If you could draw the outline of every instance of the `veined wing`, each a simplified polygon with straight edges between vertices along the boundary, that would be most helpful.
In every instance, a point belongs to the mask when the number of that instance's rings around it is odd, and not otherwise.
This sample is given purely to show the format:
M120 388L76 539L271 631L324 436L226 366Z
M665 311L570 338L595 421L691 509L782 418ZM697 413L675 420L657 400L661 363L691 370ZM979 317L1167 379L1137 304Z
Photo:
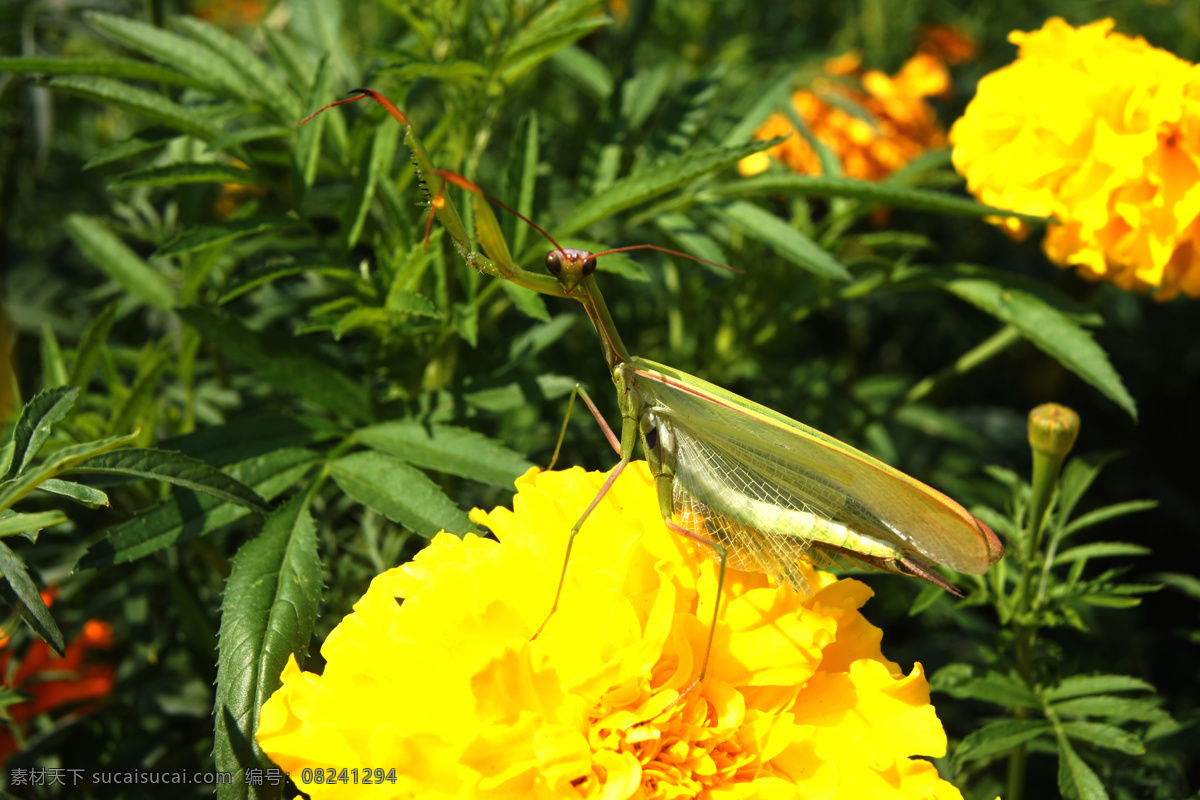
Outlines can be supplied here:
M811 511L820 517L845 525L858 533L895 544L928 560L964 573L982 574L1003 555L1003 547L989 528L950 498L889 466L829 436L721 388L655 362L635 357L629 361L637 377L637 389L662 417L668 418L678 434L705 442L710 449L736 461L748 477L741 479L741 488L765 493L746 495L770 503L788 502L787 507Z

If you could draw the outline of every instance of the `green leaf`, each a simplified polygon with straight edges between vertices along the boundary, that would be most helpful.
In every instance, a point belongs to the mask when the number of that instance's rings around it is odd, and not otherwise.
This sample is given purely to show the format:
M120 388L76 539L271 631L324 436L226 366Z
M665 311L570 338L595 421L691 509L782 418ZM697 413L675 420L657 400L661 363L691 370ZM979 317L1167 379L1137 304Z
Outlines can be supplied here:
M153 269L114 234L100 220L77 213L68 216L64 224L69 235L86 258L133 296L163 310L169 310L175 302L175 295L161 275Z
M714 186L705 191L705 195L715 198L774 197L783 196L842 197L859 200L869 204L976 217L1013 217L1039 223L1048 222L1047 218L1020 213L985 205L972 200L942 192L904 187L886 182L780 173L767 173L760 175Z
M621 180L615 182L579 205L555 230L556 237L566 237L598 221L677 189L703 176L733 165L743 157L773 146L778 140L768 140L731 147L720 147L686 155L676 159L651 165Z
M541 321L549 321L550 316L544 302L539 294L532 290L503 280L501 287L517 309L530 318Z
M157 480L209 495L262 512L266 511L265 501L248 487L221 471L203 462L176 452L154 449L127 449L94 457L72 468L69 472L87 474L105 474Z
M42 529L70 521L66 514L59 510L35 513L18 513L7 510L0 514L0 538L16 534L36 533Z
M84 165L82 169L86 171L96 167L136 155L157 148L163 147L174 138L179 138L179 134L175 131L156 126L155 128L145 129L139 132L140 136L134 136L122 141L117 142L103 148L89 159ZM166 132L161 135L151 137L150 133L156 130Z
M533 465L515 452L469 429L444 425L427 425L411 420L399 420L379 424L358 430L353 434L356 440L366 446L396 456L413 465L505 488L512 488L516 478L525 473Z
M105 346L108 334L115 321L121 305L121 300L114 300L90 320L79 345L70 374L69 382L72 386L80 388L86 387L91 381L96 362Z
M359 421L370 421L373 415L369 392L362 384L312 353L312 349L247 328L239 320L194 307L179 310L179 315L224 353L280 388L292 392L332 411L349 416Z
M1091 745L1119 751L1128 755L1143 755L1146 749L1139 737L1120 728L1109 724L1083 721L1062 722L1060 728L1064 734L1073 739L1086 742Z
M204 88L202 82L169 68L137 60L120 58L79 58L48 56L28 57L0 57L0 72L8 72L30 74L74 75L74 74L172 84L192 88Z
M1136 419L1136 406L1104 352L1091 336L1062 313L1034 295L1003 286L988 278L964 276L935 280L947 291L972 304L1001 321L1015 326L1025 338L1105 395Z
M597 101L604 101L612 94L614 82L611 72L603 62L578 46L572 45L561 48L552 55L555 71L563 77L573 81Z
M328 114L321 114L301 126L297 134L294 151L305 188L312 188L319 165L322 137ZM333 69L330 58L326 55L321 58L306 105L306 110L310 115L327 104L331 90Z
M55 388L69 385L69 374L56 336L50 323L45 321L41 326L40 349L40 355L42 383L45 388Z
M418 293L404 290L390 291L387 300L387 310L396 311L411 315L436 319L442 316L432 301Z
M1157 501L1148 500L1129 501L1112 505L1086 513L1066 525L1060 533L1060 537L1066 537L1079 531L1106 521L1130 514L1152 509L1158 506Z
M86 76L66 76L50 80L47 85L54 90L113 107L138 115L148 120L166 125L203 140L212 140L222 135L221 129L195 111L178 104L163 95L137 88L111 79Z
M84 17L88 23L121 44L191 76L215 93L237 99L248 99L246 81L223 59L215 58L209 49L189 39L151 25L130 18L102 12L85 12Z
M968 665L952 664L938 671L930 682L931 691L941 691L957 698L968 698L998 704L1007 708L1041 708L1041 703L1038 698L1020 679L994 671L989 671L982 675L976 675Z
M1061 519L1066 519L1071 515L1075 506L1096 478L1105 465L1115 459L1118 454L1110 453L1093 453L1071 459L1064 468L1060 482L1058 500L1055 510L1056 515Z
M37 488L39 484L64 472L79 463L93 456L121 446L134 440L139 432L135 432L131 434L77 444L59 449L39 464L20 473L15 477L0 484L0 509L7 509L27 494Z
M353 279L356 275L346 268L332 265L325 261L313 262L306 261L298 263L273 264L269 263L260 268L249 272L229 286L218 302L222 305L259 287L283 278L306 274L323 275L345 279Z
M376 451L363 451L343 457L331 463L331 474L338 485L346 494L371 509L427 538L431 538L441 530L461 535L476 530L465 513L455 506L429 478L397 457Z
M176 490L170 497L146 509L133 518L111 528L106 538L87 550L75 569L91 569L135 560L170 546L211 533L253 513L246 506L223 501L211 495L198 495L188 490ZM285 448L241 462L226 469L229 476L254 490L259 496L269 501L291 486L320 461L320 457L311 451L295 448Z
M474 304L466 303L456 303L452 309L454 328L458 335L473 348L477 346L478 332L478 309Z
M222 604L214 714L215 724L214 760L218 770L239 776L234 783L244 782L246 768L268 769L274 766L254 740L263 703L281 686L280 676L292 653L305 654L313 630L322 588L322 568L318 554L315 525L308 508L311 496L302 492L267 518L260 533L241 548L233 561Z
M95 508L111 506L108 497L104 492L89 486L69 481L57 479L49 479L44 481L38 486L38 490L66 497L88 507Z
M1059 754L1058 787L1063 796L1075 800L1108 800L1108 795L1098 777L1073 749L1065 735L1060 730L1057 735Z
M957 773L966 762L1003 754L1022 744L1032 740L1051 730L1051 723L1045 720L1026 720L1006 719L990 723L966 736L954 752L953 759Z
M65 647L62 634L50 613L37 588L29 576L25 565L4 542L0 540L0 571L5 577L18 601L22 616L34 631L61 656L65 658Z
M25 469L38 452L50 434L52 425L64 419L70 412L78 396L78 388L56 387L41 392L29 401L22 409L12 433L11 441L13 445L10 465L0 480L6 481Z
M1148 555L1152 551L1146 547L1129 543L1115 542L1098 542L1072 548L1059 553L1053 562L1053 566L1059 566L1076 561L1104 557L1128 557Z
M278 125L259 125L240 129L227 134L208 143L208 150L214 153L250 142L271 138L288 138L295 134L295 127L286 127Z
M593 31L611 24L612 20L602 14L597 14L601 5L597 0L566 0L548 6L510 41L497 69L503 82L511 83L539 63Z
M1044 698L1049 701L1056 701L1078 696L1110 692L1133 691L1154 691L1153 685L1132 676L1111 674L1112 675L1077 675L1066 678L1057 685L1044 691Z
M164 449L176 450L210 464L222 465L247 459L285 448L300 448L343 436L347 433L333 422L322 418L294 415L251 414L237 417L224 425L207 426L194 433L160 442Z
M177 163L166 166L145 168L126 173L109 185L109 190L118 190L142 186L166 186L197 183L225 183L260 184L264 181L253 171L219 163Z
M749 236L775 250L782 256L800 267L820 276L837 280L849 280L851 276L844 266L837 261L808 237L776 216L755 205L738 201L720 210L720 215Z
M173 19L173 25L194 39L206 45L211 52L210 59L214 56L221 59L234 69L240 76L239 85L248 93L276 112L280 119L291 122L300 118L301 106L300 99L277 74L241 41L218 28L192 16L180 16Z
M538 402L543 399L554 399L566 396L572 391L577 382L574 378L554 374L537 376L533 387L516 382L469 392L464 397L467 403L479 409L493 413L502 413Z
M399 134L402 127L398 121L388 116L376 129L369 148L365 149L347 204L343 211L341 228L343 250L349 250L355 246L362 231L378 180L388 178Z
M1052 707L1058 716L1093 716L1104 717L1113 722L1120 722L1130 720L1144 722L1155 722L1169 718L1169 714L1147 699L1139 699L1097 694L1056 702Z
M298 220L287 217L259 216L247 219L233 220L221 223L198 226L186 229L163 244L154 255L161 257L175 256L193 252L266 231L279 230L301 224Z

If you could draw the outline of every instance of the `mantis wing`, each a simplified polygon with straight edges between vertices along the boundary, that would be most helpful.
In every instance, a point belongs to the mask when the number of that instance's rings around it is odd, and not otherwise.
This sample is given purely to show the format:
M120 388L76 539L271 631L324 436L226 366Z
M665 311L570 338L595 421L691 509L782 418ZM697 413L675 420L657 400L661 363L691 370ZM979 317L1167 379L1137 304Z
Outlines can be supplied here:
M682 459L676 466L676 481L704 507L704 513L721 515L746 528L748 521L759 537L784 539L783 543L758 542L743 546L744 558L755 559L754 550L765 565L801 555L814 544L856 550L837 540L845 529L926 560L965 573L982 574L1003 555L1003 548L991 529L950 498L903 473L827 435L707 382L657 363L635 357L631 359L639 391L660 417L670 421ZM761 505L782 510L763 526L750 521ZM780 577L779 568L758 568Z

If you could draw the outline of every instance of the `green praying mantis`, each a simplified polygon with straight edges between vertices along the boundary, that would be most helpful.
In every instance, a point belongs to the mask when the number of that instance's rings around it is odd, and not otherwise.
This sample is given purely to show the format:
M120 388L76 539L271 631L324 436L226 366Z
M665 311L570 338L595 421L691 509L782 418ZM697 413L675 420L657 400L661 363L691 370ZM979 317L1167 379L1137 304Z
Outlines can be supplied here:
M797 560L817 564L856 562L869 567L927 580L961 597L931 566L940 564L961 573L982 574L1003 556L1003 546L989 527L949 497L882 462L826 434L682 371L630 354L617 331L594 276L597 257L635 249L649 249L703 261L653 244L619 248L596 254L560 246L546 231L458 174L434 168L405 116L381 94L360 88L350 97L326 107L372 97L408 128L406 140L431 202L427 232L434 216L443 224L460 254L477 270L547 295L573 299L582 304L597 332L616 390L621 416L620 436L615 435L585 391L576 387L620 459L569 533L566 556L550 611L531 638L539 636L559 605L574 541L585 521L630 462L639 443L649 465L664 523L672 530L712 550L719 562L717 597L699 677L679 697L704 680L719 612L719 600L727 568L763 572L801 592L809 590ZM531 273L515 264L489 201L520 217L554 245L544 259L549 275ZM469 192L481 254L474 250L462 220L444 192L449 183Z

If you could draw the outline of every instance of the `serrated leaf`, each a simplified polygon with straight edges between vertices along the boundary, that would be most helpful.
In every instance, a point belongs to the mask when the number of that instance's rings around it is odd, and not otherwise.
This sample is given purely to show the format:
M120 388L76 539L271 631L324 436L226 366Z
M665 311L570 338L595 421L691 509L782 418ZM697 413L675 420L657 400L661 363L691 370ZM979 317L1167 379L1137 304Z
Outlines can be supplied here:
M96 488L73 482L57 479L49 479L42 482L37 488L42 491L66 497L90 508L106 507L110 505L107 494Z
M193 252L259 233L293 227L300 224L298 220L287 217L263 216L189 228L176 235L162 245L154 255L161 257L175 256Z
M443 530L460 535L477 530L465 514L423 473L396 457L379 451L362 451L343 457L331 463L331 474L338 485L346 494L371 509L427 538Z
M109 190L118 190L142 186L169 186L181 184L204 183L221 183L260 184L264 182L254 171L238 168L228 164L212 163L177 163L169 165L136 170L122 175L109 185Z
M1119 751L1128 755L1142 755L1146 750L1139 737L1116 726L1103 723L1080 721L1071 721L1060 724L1061 731L1070 738L1096 746Z
M215 722L214 758L217 770L238 775L244 782L246 768L268 769L274 766L254 741L261 707L281 683L280 676L292 653L305 653L311 637L321 595L322 577L314 522L308 508L311 497L306 492L295 497L268 517L258 535L246 543L235 556L222 603L214 716Z
M595 0L565 0L548 6L525 27L509 40L508 47L502 56L498 70L506 83L510 83L551 55L597 29L611 24L612 20L605 15L594 13L600 10L600 3Z
M102 12L91 11L84 14L85 20L94 27L121 44L189 75L201 82L211 91L235 99L248 99L247 87L243 78L223 59L215 58L208 48L186 38L160 28L130 18Z
M718 147L648 166L634 174L613 183L600 192L579 205L555 230L557 236L566 237L600 220L677 189L703 176L731 166L746 156L777 144L779 140L768 140L730 147Z
M127 449L94 457L68 470L73 473L119 475L161 481L206 494L262 512L266 511L265 501L248 487L208 464L176 452L154 449Z
M79 463L93 456L124 445L132 441L139 435L138 431L131 434L82 443L59 449L38 464L20 473L15 477L0 484L0 509L8 508L27 494L37 488L39 484L64 472Z
M1006 719L990 723L966 736L954 752L953 760L956 772L967 762L1006 753L1016 747L1032 740L1051 730L1051 723L1045 720L1026 720Z
M1044 690L1044 697L1049 701L1056 701L1078 696L1121 691L1154 691L1153 685L1132 676L1111 674L1113 675L1077 675L1066 678L1057 685Z
M442 472L501 487L512 488L516 478L528 471L532 464L510 449L469 429L444 425L427 425L411 420L399 420L379 424L358 430L354 434L355 439L366 446L398 457L415 466Z
M544 399L553 399L567 396L574 388L577 381L570 377L558 375L538 375L532 386L515 382L504 385L468 392L464 397L467 403L479 409L493 413L501 413L532 404Z
M1169 718L1169 715L1150 700L1096 694L1055 702L1052 707L1058 716L1093 716L1104 717L1114 722L1128 721L1153 722Z
M11 442L13 446L9 467L0 480L8 480L24 469L36 455L50 434L52 425L64 419L71 411L79 393L78 388L56 387L40 392L23 407L12 432Z
M299 118L301 107L299 99L277 74L241 41L218 28L192 16L180 16L173 19L173 25L208 47L212 55L225 61L240 77L239 85L246 91L275 111L282 120L293 121Z
M191 77L169 68L147 62L121 58L81 58L50 56L0 57L0 72L10 72L28 74L71 75L84 75L135 80L176 85L192 88L204 88L205 84Z
M5 577L17 599L22 616L34 631L61 656L65 658L65 647L63 637L46 604L42 599L36 586L29 576L25 565L4 542L0 540L0 571Z
M68 216L64 224L68 234L87 259L133 296L158 308L168 310L174 305L175 295L161 275L152 268L99 220L77 213Z
M1108 800L1108 795L1098 777L1074 750L1065 736L1060 731L1057 737L1059 749L1058 787L1063 796L1075 800Z
M313 355L310 348L249 329L238 320L195 307L180 309L179 315L224 353L279 388L292 392L332 411L349 416L359 421L370 421L373 415L369 393L363 385L329 363Z
M752 238L768 246L793 263L817 275L837 280L849 280L851 276L844 266L805 235L774 215L755 205L739 201L720 210L719 214Z
M6 510L0 514L0 537L39 531L47 527L51 527L69 521L65 513L57 510L45 512L31 513L18 513Z
M772 197L785 196L841 197L859 200L874 205L887 206L974 217L1012 217L1034 222L1046 222L1048 218L1029 215L985 205L972 200L937 191L905 187L883 182L841 178L768 173L762 175L713 186L706 190L705 195L717 198Z
M1068 549L1059 553L1053 561L1053 566L1059 566L1076 561L1105 557L1131 557L1147 555L1151 552L1150 548L1134 544L1119 542L1097 542Z
M162 549L216 531L253 513L246 506L222 501L211 495L198 495L190 491L179 489L170 497L141 512L133 518L110 528L106 538L90 547L77 564L76 569L89 569L133 561ZM224 470L229 476L247 486L268 501L279 495L313 467L321 459L316 453L298 448L285 448L238 463Z
M47 85L52 89L126 111L207 141L217 138L223 133L220 128L198 113L176 103L163 95L137 88L111 79L86 76L66 76L50 80Z
M1108 360L1107 355L1091 336L1061 312L1039 298L1021 291L1007 289L990 279L971 277L958 277L938 281L944 289L1002 321L1013 326L1032 343L1109 398L1136 420L1136 405Z

